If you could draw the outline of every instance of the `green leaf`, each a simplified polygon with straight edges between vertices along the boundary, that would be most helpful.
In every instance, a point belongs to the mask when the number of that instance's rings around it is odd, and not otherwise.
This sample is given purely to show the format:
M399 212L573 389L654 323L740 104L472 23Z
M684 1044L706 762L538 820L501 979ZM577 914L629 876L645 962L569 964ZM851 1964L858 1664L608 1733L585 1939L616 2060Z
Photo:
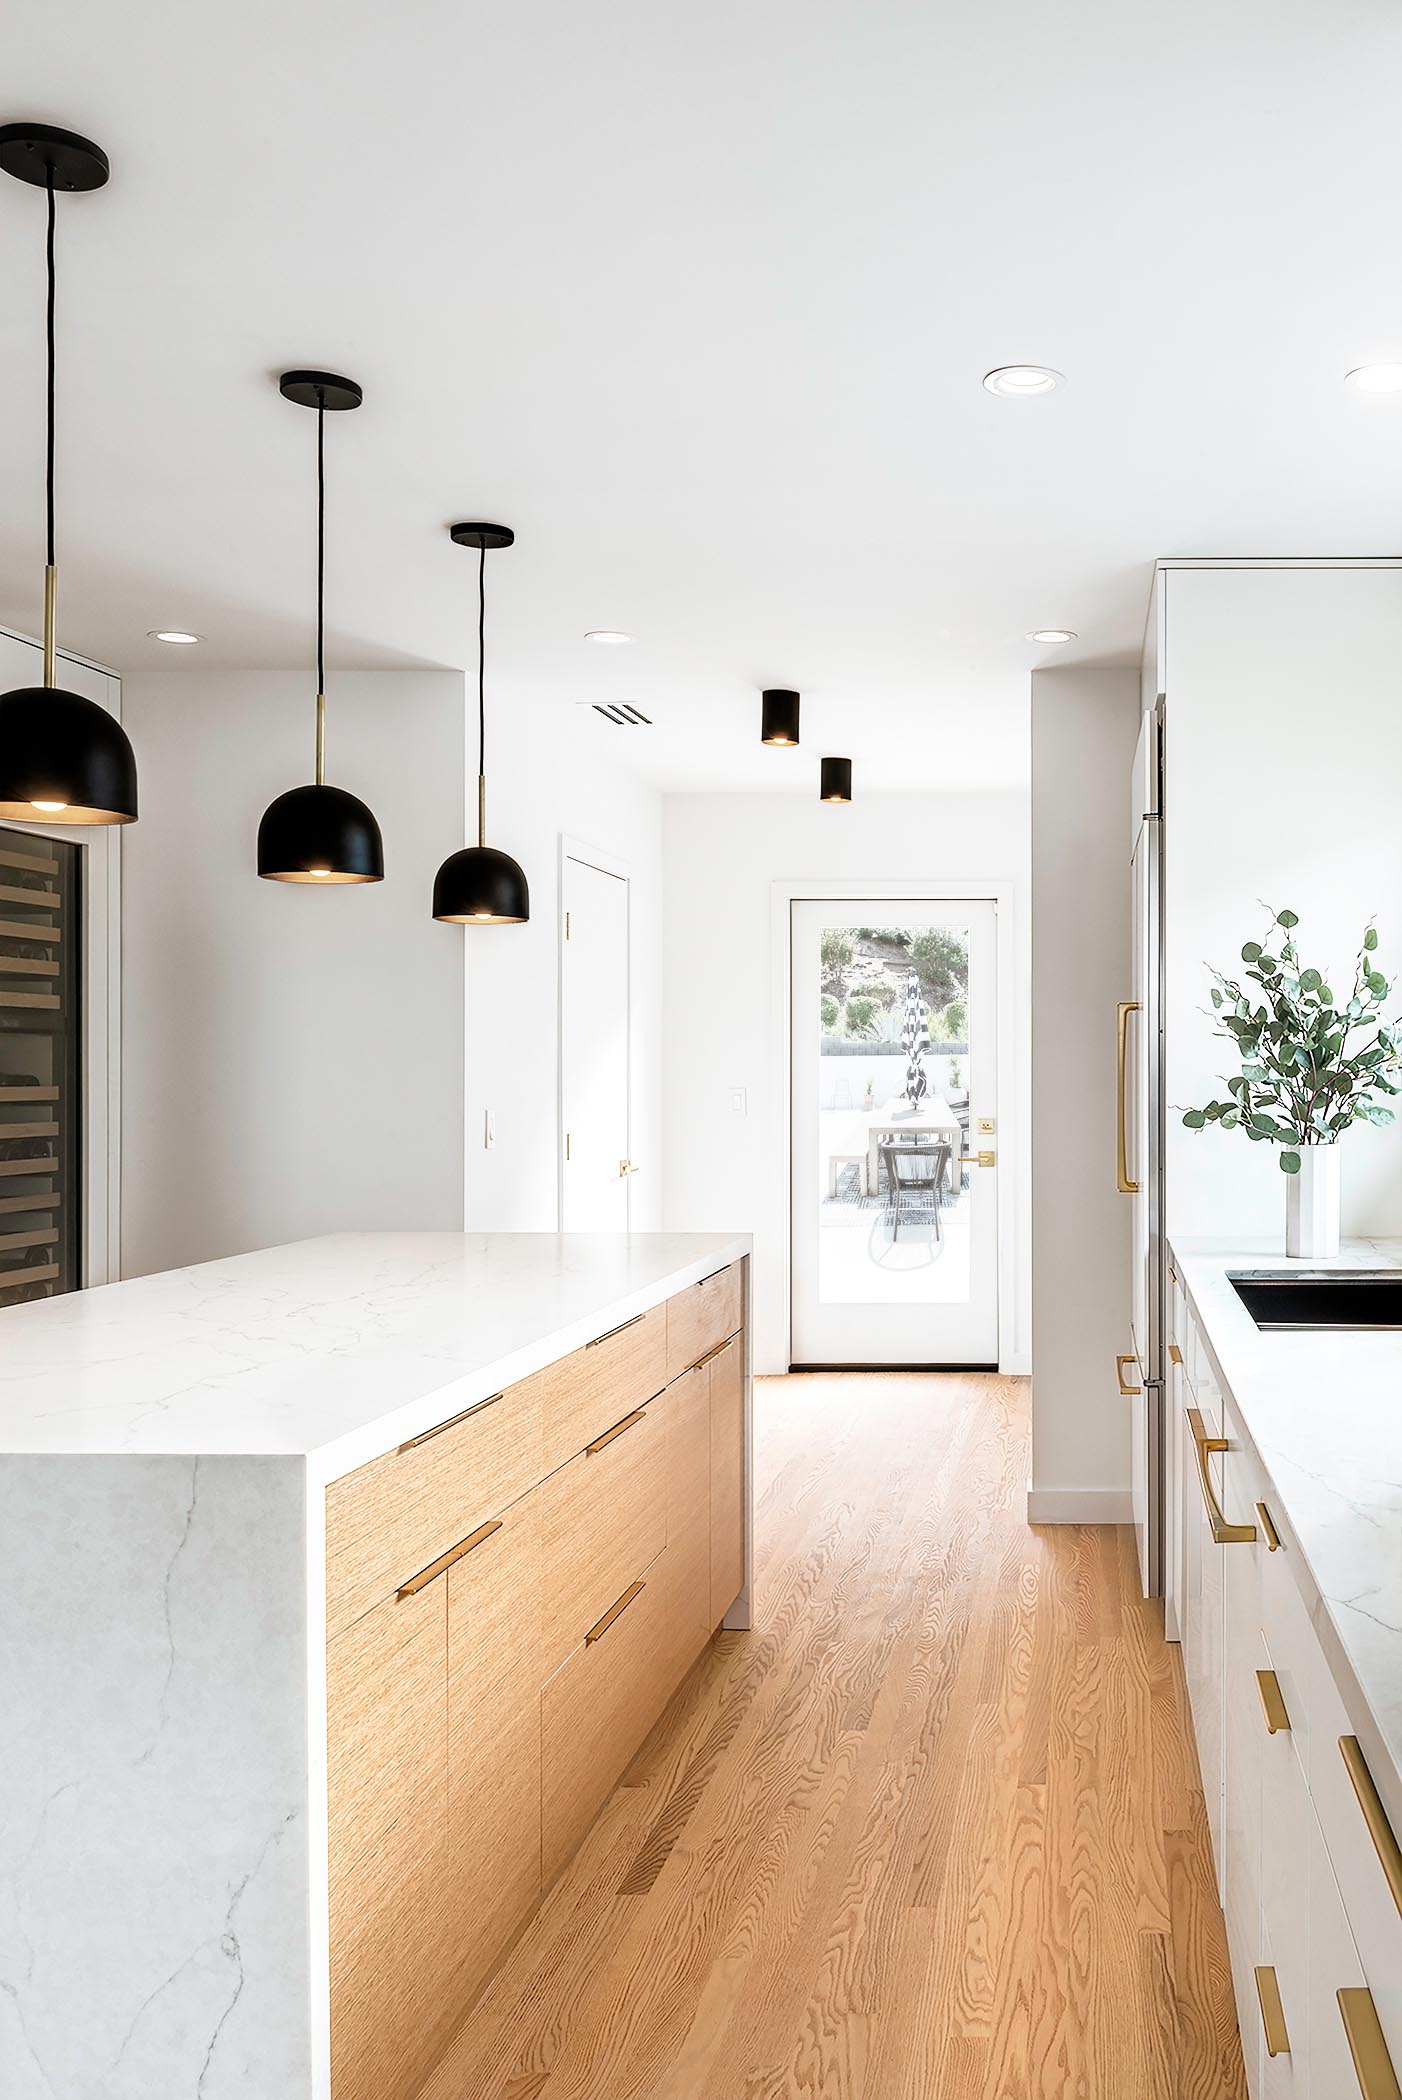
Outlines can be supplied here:
M1375 998L1380 999L1387 995L1389 988L1389 982L1381 973L1368 972L1365 980L1369 990Z
M1238 1110L1232 1109L1221 1115L1220 1126L1225 1129L1233 1129L1238 1127L1240 1119Z
M1256 962L1263 952L1261 944L1253 941L1249 941L1241 948L1241 959L1248 964Z
M1205 1127L1206 1117L1202 1111L1190 1110L1184 1114L1182 1120L1185 1127L1194 1130L1200 1130Z
M1372 953L1378 947L1378 935L1375 927L1370 926L1364 932L1362 944L1364 951Z
M1316 969L1308 968L1301 975L1299 982L1300 993L1308 994L1317 992L1323 983L1322 974Z
M1286 910L1277 914L1275 923L1287 928L1292 928L1299 923L1297 915L1291 911Z
M1223 1002L1223 996L1220 990L1214 986L1211 990L1211 998L1214 1008L1220 1009Z
M1282 1151L1279 1157L1279 1164L1282 1171L1292 1175L1299 1173L1301 1166L1301 1160L1298 1152L1292 1150Z

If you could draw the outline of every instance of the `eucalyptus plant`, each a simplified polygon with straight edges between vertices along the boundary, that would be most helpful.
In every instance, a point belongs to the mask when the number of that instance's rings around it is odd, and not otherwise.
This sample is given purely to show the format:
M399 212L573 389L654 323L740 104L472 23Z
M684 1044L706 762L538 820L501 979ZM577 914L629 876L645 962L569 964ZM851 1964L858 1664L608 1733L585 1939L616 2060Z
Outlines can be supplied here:
M1386 1021L1380 1012L1391 986L1374 962L1379 937L1371 921L1363 932L1351 992L1340 1003L1319 969L1302 966L1294 934L1298 915L1285 909L1272 915L1265 942L1249 941L1241 948L1245 984L1213 968L1212 1002L1218 1021L1216 1033L1233 1042L1240 1056L1240 1073L1227 1079L1229 1098L1187 1110L1182 1119L1188 1129L1199 1130L1214 1123L1225 1129L1241 1128L1252 1142L1270 1141L1280 1146L1279 1165L1286 1174L1300 1172L1300 1147L1332 1144L1355 1121L1390 1126L1396 1112L1378 1097L1402 1093L1402 1021Z

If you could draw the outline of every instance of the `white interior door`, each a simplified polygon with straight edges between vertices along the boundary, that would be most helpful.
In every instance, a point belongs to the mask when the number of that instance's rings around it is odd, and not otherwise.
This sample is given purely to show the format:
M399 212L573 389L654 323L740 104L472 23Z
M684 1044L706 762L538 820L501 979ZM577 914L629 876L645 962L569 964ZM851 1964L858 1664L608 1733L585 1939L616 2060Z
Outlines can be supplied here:
M996 1365L998 1355L997 1106L997 915L993 899L866 899L794 900L791 906L791 1361L796 1365Z
M561 1225L565 1231L627 1231L633 1166L630 1157L630 1040L629 881L622 872L599 865L567 848L562 861L561 961Z

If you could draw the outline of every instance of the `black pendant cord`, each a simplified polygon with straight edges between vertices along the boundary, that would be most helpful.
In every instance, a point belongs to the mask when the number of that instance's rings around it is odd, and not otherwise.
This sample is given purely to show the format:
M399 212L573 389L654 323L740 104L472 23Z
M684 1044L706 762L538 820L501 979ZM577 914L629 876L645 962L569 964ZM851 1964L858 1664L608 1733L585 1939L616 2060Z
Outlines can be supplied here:
M323 395L318 401L317 418L317 521L316 702L316 785L324 785L325 695L324 615L325 579L325 403Z
M486 547L484 543L479 552L479 804L479 847L485 845L485 564Z
M56 300L55 238L56 218L56 199L52 167L47 184L47 230L46 253L47 281L46 334L47 365L46 396L47 436L46 447L46 562L51 569L56 565L55 498Z

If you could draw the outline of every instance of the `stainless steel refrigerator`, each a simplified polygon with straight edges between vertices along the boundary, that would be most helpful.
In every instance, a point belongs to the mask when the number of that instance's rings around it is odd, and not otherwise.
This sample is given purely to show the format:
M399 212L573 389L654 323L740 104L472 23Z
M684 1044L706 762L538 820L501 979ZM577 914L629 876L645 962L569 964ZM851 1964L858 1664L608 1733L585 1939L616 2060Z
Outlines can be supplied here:
M1120 1004L1118 1019L1117 1177L1119 1189L1132 1203L1131 1356L1119 1362L1120 1386L1131 1409L1133 1519L1144 1595L1162 1595L1164 1583L1165 1382L1166 1249L1164 1235L1164 1103L1163 802L1163 700L1144 714L1131 783L1131 871L1133 910L1133 998Z

